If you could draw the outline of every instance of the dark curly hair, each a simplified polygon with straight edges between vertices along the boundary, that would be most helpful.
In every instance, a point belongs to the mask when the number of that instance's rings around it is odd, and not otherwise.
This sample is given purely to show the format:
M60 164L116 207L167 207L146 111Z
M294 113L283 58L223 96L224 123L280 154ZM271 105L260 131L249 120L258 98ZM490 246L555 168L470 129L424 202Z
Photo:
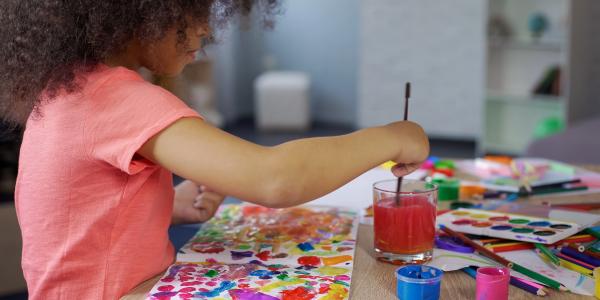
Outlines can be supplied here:
M190 21L208 24L215 30L224 27L232 17L239 14L246 15L253 9L259 9L264 24L268 26L272 23L272 15L279 12L279 0L75 0L0 0L0 118L13 124L23 124L32 111L38 115L41 103L54 99L60 91L73 92L78 91L79 83L75 80L77 72L89 72L109 56L124 50L124 46L134 37L148 43L162 38L167 31L175 26L178 30L179 43L185 42L184 31Z

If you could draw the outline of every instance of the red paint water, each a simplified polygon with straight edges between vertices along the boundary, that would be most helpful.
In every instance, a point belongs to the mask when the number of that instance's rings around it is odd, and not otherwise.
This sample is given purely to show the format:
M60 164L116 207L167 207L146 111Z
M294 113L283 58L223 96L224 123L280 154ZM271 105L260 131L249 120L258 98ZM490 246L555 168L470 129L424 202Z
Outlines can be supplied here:
M432 249L434 244L436 208L425 196L402 196L400 205L396 205L396 199L392 197L381 200L374 206L374 221L375 247L381 251L400 254L418 254Z

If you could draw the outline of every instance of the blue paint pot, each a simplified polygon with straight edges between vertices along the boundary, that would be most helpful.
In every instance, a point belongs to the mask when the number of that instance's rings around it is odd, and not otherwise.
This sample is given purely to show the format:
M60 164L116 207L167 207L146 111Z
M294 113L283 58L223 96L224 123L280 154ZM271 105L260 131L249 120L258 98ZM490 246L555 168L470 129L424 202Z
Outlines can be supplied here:
M420 265L407 265L396 269L397 285L397 297L401 300L439 300L440 288L443 272L439 269L432 267Z

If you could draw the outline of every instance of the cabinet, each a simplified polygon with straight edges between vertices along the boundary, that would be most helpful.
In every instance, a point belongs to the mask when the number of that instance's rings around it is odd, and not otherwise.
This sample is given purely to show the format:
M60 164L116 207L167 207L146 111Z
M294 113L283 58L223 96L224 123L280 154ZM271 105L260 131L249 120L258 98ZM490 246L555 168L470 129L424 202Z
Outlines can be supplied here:
M598 106L598 85L593 86L595 79L589 77L600 69L599 63L588 63L598 59L598 44L592 46L584 45L593 35L582 38L581 33L595 30L596 34L600 34L593 20L594 15L598 16L600 4L592 1L546 0L490 0L488 8L488 25L486 44L487 57L486 72L486 95L484 103L484 129L479 144L480 152L518 155L523 154L529 143L533 140L567 125L594 115L599 110L595 107L581 111L581 106ZM592 80L582 85L580 80ZM550 74L553 69L558 72ZM544 78L546 85L543 89Z

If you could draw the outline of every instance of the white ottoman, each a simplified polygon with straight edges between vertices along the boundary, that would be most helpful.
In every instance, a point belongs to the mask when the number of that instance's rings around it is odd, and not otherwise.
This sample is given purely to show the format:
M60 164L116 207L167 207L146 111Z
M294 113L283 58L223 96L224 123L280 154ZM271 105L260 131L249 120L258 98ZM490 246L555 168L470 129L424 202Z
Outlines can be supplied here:
M256 125L259 130L291 130L298 131L307 130L310 126L310 101L309 97L310 87L310 81L307 74L300 72L267 72L259 76L254 82L255 100Z

